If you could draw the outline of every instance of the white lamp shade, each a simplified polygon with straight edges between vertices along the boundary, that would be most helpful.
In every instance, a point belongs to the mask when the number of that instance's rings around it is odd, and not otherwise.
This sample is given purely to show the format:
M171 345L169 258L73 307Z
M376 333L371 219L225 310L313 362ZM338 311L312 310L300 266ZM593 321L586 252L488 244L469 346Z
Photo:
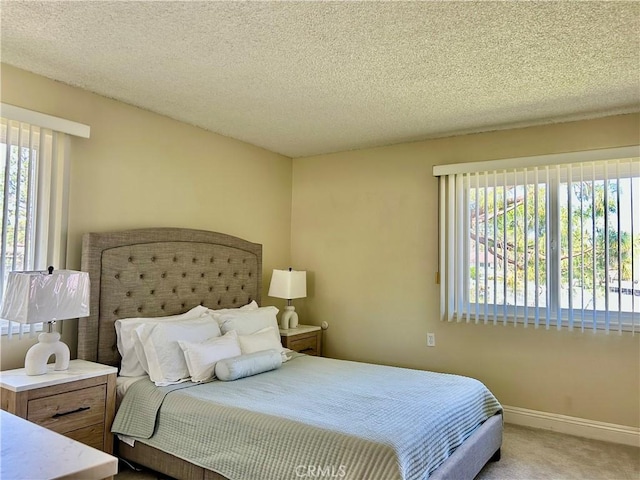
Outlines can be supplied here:
M274 269L273 272L268 295L272 297L287 299L306 298L306 271L284 270L278 270Z
M73 318L89 316L89 301L90 283L88 273L70 270L58 270L50 274L46 272L10 272L0 318L21 323L32 323L49 322Z

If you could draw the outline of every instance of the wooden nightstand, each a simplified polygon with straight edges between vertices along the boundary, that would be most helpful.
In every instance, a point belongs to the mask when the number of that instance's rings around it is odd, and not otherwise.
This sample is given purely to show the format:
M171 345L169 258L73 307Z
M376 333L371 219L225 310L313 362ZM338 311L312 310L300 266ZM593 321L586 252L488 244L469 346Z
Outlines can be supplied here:
M283 347L302 353L317 356L322 356L322 331L320 327L307 325L298 325L298 328L286 329L280 329L281 340Z
M115 412L115 392L117 368L81 360L72 360L67 371L53 371L53 364L49 365L49 372L43 375L31 376L26 375L25 368L0 372L0 408L41 426L108 453L113 452L113 436L110 430Z

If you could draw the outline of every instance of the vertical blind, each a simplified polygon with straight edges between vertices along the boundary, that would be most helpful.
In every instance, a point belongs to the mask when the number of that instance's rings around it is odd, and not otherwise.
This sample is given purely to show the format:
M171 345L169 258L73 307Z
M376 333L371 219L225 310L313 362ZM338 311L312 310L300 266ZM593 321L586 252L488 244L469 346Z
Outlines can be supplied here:
M68 165L68 135L3 117L0 121L0 154L4 160L4 167L1 172L0 193L2 197L2 207L0 221L2 225L2 234L0 242L0 302L9 272L15 270L44 270L49 264L61 269L66 266L66 248L69 170ZM27 327L33 336L32 326L20 325L17 329L20 339ZM10 322L3 321L10 339L14 329Z
M595 156L587 152L561 156L535 157L435 168L433 174L440 177L440 302L442 319L481 323L508 324L561 329L636 331L640 325L640 147L597 151L596 160L574 161Z

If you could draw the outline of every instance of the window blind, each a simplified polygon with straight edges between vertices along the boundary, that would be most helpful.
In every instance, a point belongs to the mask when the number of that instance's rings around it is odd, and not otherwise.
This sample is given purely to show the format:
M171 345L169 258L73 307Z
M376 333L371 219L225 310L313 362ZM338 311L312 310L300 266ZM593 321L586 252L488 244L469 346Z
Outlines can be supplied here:
M440 177L440 240L441 318L446 320L574 329L635 332L640 326L640 206L640 147L584 152L589 161L579 161L582 152L567 154L567 158L531 157L532 163L517 159L435 168L433 173Z
M2 117L0 121L0 154L4 161L4 167L0 173L0 194L2 198L1 222L2 232L0 243L0 302L9 272L15 270L44 270L49 264L61 269L66 266L66 249L69 171L68 164L68 136L62 133ZM21 325L2 320L2 329L11 339L14 330L21 339L27 328L33 336L34 330L31 325ZM42 329L39 323L37 329Z

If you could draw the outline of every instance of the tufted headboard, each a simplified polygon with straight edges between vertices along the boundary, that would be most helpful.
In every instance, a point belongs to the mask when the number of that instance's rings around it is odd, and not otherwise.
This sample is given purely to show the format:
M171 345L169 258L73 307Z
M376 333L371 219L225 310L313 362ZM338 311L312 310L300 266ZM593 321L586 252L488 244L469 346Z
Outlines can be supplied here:
M262 276L262 245L221 233L177 228L152 228L105 233L88 233L83 236L82 253L82 270L89 273L91 283L90 316L79 320L78 331L78 358L119 367L120 357L116 344L115 321L120 318L165 316L182 313L200 304L213 309L238 307L254 300L260 303Z

